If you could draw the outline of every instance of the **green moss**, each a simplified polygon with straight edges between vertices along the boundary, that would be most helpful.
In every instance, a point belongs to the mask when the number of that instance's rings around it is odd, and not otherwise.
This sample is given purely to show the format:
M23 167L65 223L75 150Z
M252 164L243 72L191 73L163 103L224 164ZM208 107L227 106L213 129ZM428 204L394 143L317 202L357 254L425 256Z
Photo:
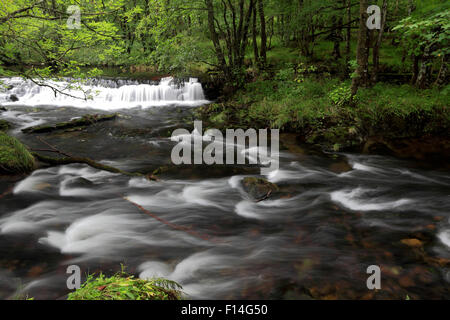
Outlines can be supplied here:
M181 286L175 282L164 279L159 279L145 280L137 279L122 272L110 277L106 277L103 273L96 277L89 275L86 281L81 288L73 292L68 295L68 300L181 300Z
M6 131L10 129L11 127L10 123L8 121L0 119L0 131Z
M4 133L0 131L0 174L14 174L27 173L33 170L35 166L34 158L23 144L19 142L16 138L11 137Z

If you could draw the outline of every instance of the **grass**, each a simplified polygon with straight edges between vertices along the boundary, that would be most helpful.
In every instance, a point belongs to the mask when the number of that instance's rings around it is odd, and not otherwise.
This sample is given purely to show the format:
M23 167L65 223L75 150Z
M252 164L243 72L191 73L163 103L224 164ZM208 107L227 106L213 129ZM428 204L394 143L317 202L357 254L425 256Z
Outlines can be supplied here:
M206 107L200 111L202 118L207 121L210 127L219 128L231 127L238 128L270 128L288 132L300 133L305 137L305 141L313 144L330 145L332 149L349 148L356 146L369 137L378 135L388 138L405 138L420 137L425 135L448 136L450 121L448 106L450 86L439 89L435 88L424 90L419 90L409 85L399 85L380 82L370 88L361 88L353 101L350 90L351 79L342 80L307 64L297 65L295 73L292 65L287 64L284 68L277 71L274 77L261 75L256 81L247 84L224 103L217 103Z
M31 172L35 166L34 158L23 144L19 142L16 138L8 136L6 133L0 131L0 173L7 174L18 174Z
M175 282L164 279L156 279L146 280L136 279L132 276L122 272L116 274L111 277L107 277L101 273L96 277L93 275L88 275L87 279L81 288L69 294L68 300L181 300L181 286Z

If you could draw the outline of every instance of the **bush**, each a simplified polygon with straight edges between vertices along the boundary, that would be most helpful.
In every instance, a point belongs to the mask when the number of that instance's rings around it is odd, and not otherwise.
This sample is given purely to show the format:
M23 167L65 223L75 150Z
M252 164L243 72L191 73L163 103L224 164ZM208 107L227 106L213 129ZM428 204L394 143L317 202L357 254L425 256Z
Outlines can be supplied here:
M29 173L34 169L35 165L34 158L24 145L14 138L9 136L5 133L0 131L0 174L16 174Z

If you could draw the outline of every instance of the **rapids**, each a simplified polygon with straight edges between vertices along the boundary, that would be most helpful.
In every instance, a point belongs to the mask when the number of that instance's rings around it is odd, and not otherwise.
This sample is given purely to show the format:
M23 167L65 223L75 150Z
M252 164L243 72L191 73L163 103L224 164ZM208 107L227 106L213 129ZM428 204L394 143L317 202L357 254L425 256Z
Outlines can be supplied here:
M201 84L194 80L178 85L168 78L159 84L107 81L97 81L86 86L101 93L92 101L81 101L67 97L54 97L53 93L17 79L8 79L11 87L0 96L8 110L0 115L15 124L12 133L31 147L43 147L35 137L22 134L20 128L43 123L55 123L85 114L118 110L121 115L118 121L100 124L80 132L54 133L41 135L47 141L70 153L93 158L129 171L151 172L162 165L169 168L158 182L99 171L83 165L71 165L40 169L27 177L0 179L0 267L0 298L14 298L21 294L40 299L62 299L70 291L66 288L67 266L78 264L84 273L102 271L110 274L119 270L121 262L133 273L141 277L166 277L181 283L188 298L229 299L248 299L373 298L375 294L366 288L367 266L380 265L382 270L382 289L377 298L449 298L450 269L447 262L450 257L450 174L438 169L424 169L420 163L386 157L351 154L327 154L305 149L301 152L281 149L279 169L265 177L280 187L282 195L259 203L252 201L241 186L242 178L260 173L253 166L171 166L170 153L175 143L166 132L178 128L186 128L193 119L190 107L206 103ZM128 201L136 203L163 220L219 240L212 241L170 227L140 210ZM420 240L423 248L408 247L401 241L412 238ZM12 93L20 99L16 102L5 102ZM289 138L282 135L280 143Z

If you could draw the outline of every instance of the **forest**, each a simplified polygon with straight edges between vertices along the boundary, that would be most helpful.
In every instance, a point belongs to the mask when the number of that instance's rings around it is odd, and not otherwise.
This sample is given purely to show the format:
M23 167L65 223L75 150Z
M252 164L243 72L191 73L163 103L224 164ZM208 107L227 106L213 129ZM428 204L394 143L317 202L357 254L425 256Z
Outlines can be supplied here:
M2 2L0 64L3 75L19 75L35 81L51 77L70 77L76 79L104 76L154 77L158 75L169 75L177 77L198 76L215 98L220 97L229 102L248 106L238 118L240 126L256 123L296 132L330 124L317 123L322 117L334 122L342 121L349 127L374 134L388 130L394 134L423 135L428 132L447 128L437 127L433 122L446 123L442 116L448 94L449 10L447 1L350 1L189 1L56 1L10 1ZM224 121L236 114L233 106L217 107L210 118ZM333 137L336 147L356 137ZM383 92L382 103L374 105L370 98ZM377 8L371 16L366 8L375 4ZM299 103L296 96L300 90L306 98ZM418 123L403 123L408 117L416 119ZM312 134L310 140L324 139ZM63 92L65 88L52 88ZM424 116L428 121L418 120Z
M449 299L449 248L450 124L449 103L450 1L443 0L2 0L0 7L0 298L19 298L91 300L112 298L178 300L186 293L196 299ZM177 128L192 131L194 121L202 121L205 129L280 130L279 168L263 177L254 166L199 165L175 165L169 159ZM72 292L65 287L65 269L77 255L80 267L101 275L87 275L82 289ZM365 287L368 265L381 265L384 290L368 291ZM12 279L19 278L26 285L12 285ZM246 155L245 146L233 146ZM30 245L40 249L31 254Z

